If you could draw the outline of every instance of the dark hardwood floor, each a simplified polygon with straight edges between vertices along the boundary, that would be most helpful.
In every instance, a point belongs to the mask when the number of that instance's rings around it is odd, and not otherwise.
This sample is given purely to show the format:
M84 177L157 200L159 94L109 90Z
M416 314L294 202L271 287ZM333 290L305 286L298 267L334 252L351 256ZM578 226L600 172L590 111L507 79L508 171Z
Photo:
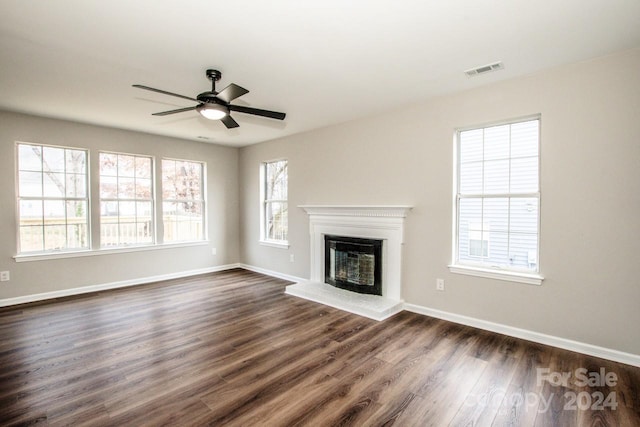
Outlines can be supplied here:
M381 323L283 294L285 281L242 270L229 271L34 304L0 309L0 426L42 423L46 425L237 425L284 426L292 425L439 426L640 426L640 369L406 312ZM609 375L609 384L581 384L578 378ZM571 379L556 385L545 379L555 380L570 372Z

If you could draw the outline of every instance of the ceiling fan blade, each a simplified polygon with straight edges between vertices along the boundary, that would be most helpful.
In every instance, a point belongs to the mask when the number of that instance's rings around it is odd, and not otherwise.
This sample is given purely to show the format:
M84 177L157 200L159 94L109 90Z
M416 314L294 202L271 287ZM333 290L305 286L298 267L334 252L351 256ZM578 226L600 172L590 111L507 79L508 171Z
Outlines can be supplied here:
M248 90L232 83L220 91L216 96L218 98L228 103L237 98L249 92Z
M227 115L220 119L228 129L239 127L239 125L231 116Z
M151 115L158 116L163 116L178 113L194 110L198 107L196 106L192 106L194 107L188 107L172 110L162 112L154 113Z
M162 90L149 87L148 86L140 85L134 84L136 85L131 85L136 88L137 88L151 91L163 94L181 98L189 100L196 102L200 102L197 99L190 97Z
M254 108L235 105L228 105L229 110L243 113L256 115L275 119L282 120L285 118L286 114L284 113Z

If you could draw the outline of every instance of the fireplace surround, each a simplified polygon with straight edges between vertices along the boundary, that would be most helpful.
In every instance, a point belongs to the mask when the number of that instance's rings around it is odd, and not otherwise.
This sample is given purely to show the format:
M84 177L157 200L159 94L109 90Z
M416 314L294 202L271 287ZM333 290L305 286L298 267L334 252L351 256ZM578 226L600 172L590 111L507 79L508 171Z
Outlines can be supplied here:
M404 221L411 208L410 206L379 206L331 205L299 205L309 216L310 248L310 280L296 284L287 287L286 293L305 298L368 317L381 320L402 310L401 287L402 253ZM380 240L382 260L380 267L381 285L381 295L358 294L342 289L337 289L325 283L325 235L339 236L358 239Z

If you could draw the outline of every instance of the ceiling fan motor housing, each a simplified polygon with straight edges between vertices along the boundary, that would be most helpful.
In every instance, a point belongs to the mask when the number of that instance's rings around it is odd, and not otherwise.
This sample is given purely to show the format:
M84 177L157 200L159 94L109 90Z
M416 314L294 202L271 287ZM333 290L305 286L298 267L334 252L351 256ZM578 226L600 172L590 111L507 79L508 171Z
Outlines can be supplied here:
M226 102L216 97L217 93L215 92L210 91L201 93L197 96L197 100L202 103L218 104L221 105L227 106Z

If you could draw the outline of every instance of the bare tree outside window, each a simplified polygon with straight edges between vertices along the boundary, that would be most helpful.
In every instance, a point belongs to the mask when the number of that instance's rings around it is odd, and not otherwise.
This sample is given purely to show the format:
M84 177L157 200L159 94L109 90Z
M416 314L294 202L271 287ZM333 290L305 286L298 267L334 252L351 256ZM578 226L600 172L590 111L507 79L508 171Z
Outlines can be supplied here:
M152 157L134 155L102 152L99 157L100 169L100 227L101 247L111 247L146 244L154 244L152 180Z
M18 199L19 221L19 253L27 253L89 249L88 225L87 162L87 154L86 150L47 146L34 144L19 143L17 147L18 151Z
M280 242L287 242L288 238L288 164L286 160L263 163L264 189L263 214L264 240Z
M162 188L164 235L164 242L195 241L204 239L204 163L182 160L162 159Z

